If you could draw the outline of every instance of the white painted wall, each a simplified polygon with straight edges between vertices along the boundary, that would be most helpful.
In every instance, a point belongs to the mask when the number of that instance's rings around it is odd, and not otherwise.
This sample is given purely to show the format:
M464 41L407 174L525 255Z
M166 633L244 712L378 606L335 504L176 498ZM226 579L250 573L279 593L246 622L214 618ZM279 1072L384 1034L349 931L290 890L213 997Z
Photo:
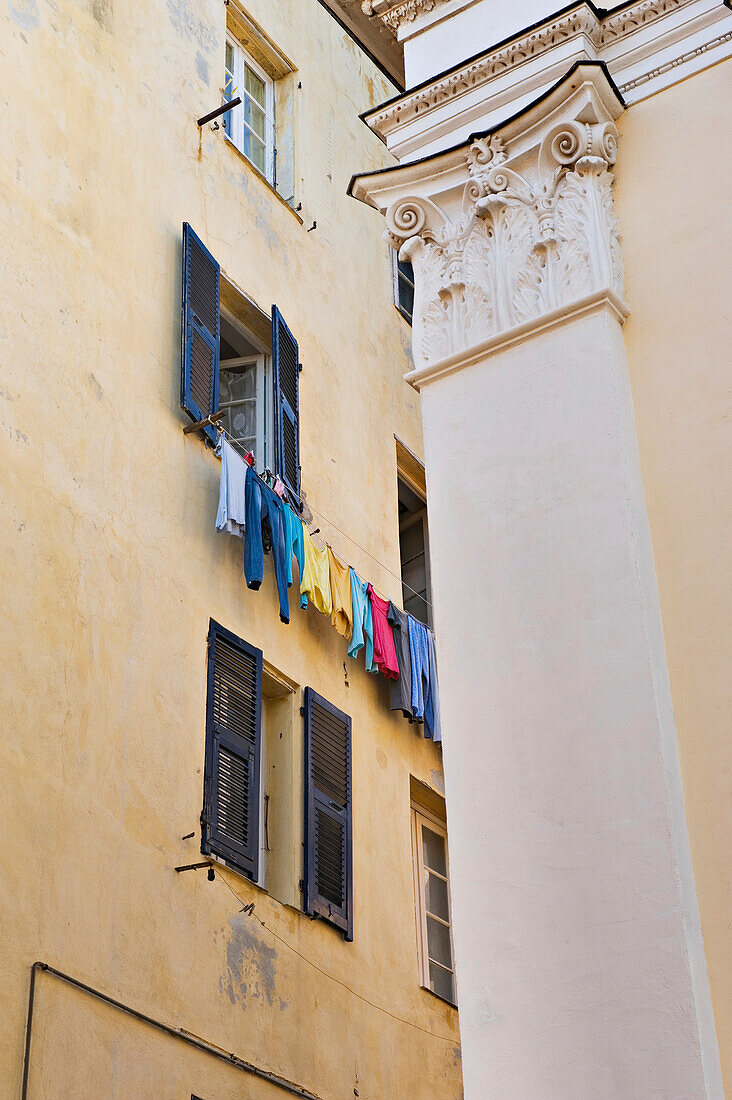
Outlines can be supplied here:
M445 771L466 1100L646 1100L651 1096L684 1100L721 1095L712 1036L706 1035L709 1078L705 1084L693 985L705 981L652 556L642 489L622 332L614 315L600 310L496 353L485 361L429 383L422 390L436 624L439 646ZM691 974L689 951L703 972Z
M565 5L544 0L473 0L473 2L441 5L421 19L404 24L401 35L404 46L406 88L410 88L463 61L471 55L487 49L557 11ZM471 45L466 53L466 43Z

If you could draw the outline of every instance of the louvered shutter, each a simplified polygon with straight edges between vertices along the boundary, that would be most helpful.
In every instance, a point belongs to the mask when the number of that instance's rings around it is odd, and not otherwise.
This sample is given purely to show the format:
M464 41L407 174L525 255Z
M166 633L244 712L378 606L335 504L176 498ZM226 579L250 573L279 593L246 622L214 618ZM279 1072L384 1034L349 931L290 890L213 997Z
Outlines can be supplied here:
M306 858L305 893L307 913L325 918L344 931L349 942L353 937L351 719L308 687L305 691L306 799L306 819L305 836Z
M180 405L196 422L218 410L219 392L220 281L220 266L188 224L183 224L181 390ZM204 430L212 441L216 441L216 428L210 426Z
M261 743L262 653L212 621L209 628L208 652L207 730L202 825L202 851L206 854L216 854L256 881L258 870L259 828L259 782Z
M277 472L290 490L299 498L300 490L299 437L299 362L298 345L277 307L272 305L272 334L275 423L275 441Z

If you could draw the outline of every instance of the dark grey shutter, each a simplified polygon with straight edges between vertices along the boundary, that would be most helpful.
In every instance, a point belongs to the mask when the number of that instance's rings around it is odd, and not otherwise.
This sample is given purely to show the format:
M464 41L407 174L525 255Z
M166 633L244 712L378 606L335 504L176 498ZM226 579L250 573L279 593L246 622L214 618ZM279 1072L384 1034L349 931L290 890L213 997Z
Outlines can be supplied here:
M306 857L305 891L306 911L311 915L319 915L344 931L346 940L353 940L352 806L351 719L311 689L305 688L305 793L306 815L305 837Z
M206 747L202 825L202 851L206 854L216 854L256 881L258 871L259 827L259 780L261 748L262 653L211 620L208 641L208 677Z
M277 472L290 490L299 498L300 490L299 427L299 356L297 343L277 307L272 305L272 335L275 424L275 444Z
M220 284L220 266L188 224L183 224L181 393L180 405L196 422L218 410L219 390ZM217 433L213 426L204 429L214 443Z

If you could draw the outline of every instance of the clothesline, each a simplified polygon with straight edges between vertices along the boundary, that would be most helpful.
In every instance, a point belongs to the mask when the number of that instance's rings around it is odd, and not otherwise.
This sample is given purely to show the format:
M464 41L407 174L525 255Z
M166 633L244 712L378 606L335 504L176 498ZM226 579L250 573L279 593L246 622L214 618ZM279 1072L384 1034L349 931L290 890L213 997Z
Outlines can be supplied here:
M253 455L221 425L217 453L222 460L216 528L244 538L244 575L248 589L259 590L264 576L264 556L271 550L279 601L280 621L290 623L290 589L293 583L293 558L299 566L300 608L311 606L329 618L335 630L348 640L348 655L354 659L365 645L365 671L382 674L392 682L390 707L412 721L424 722L426 737L441 741L434 633L423 623L377 593L372 585L336 555L329 543L318 549L298 511L285 500L286 488L279 477L266 470L266 478L274 479L274 487L255 470Z
M372 554L362 546L351 536L344 531L328 517L317 509L308 501L308 506L313 513L342 535L387 573L402 584L411 594L420 598L428 607L432 608L432 603L426 596L416 591ZM244 450L243 445L219 422L216 426L219 432L223 433L232 445L244 456L249 453Z

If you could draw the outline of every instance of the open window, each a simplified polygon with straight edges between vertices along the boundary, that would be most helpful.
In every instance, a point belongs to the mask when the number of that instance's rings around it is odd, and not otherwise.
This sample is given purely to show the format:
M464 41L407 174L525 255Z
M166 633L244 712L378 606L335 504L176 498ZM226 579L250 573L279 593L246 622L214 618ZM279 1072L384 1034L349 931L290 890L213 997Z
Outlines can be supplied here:
M272 430L271 423L272 401L266 401L271 382L269 365L271 354L247 328L244 319L222 311L220 325L219 408L223 413L220 423L243 452L252 451L262 465L268 465L271 448Z
M414 454L397 439L397 489L399 520L400 553L403 603L404 610L429 627L432 623L431 583L429 557L429 542L424 467Z
M196 423L220 411L220 423L242 451L253 450L258 468L270 467L280 476L296 500L300 495L299 424L299 348L295 339L276 304L268 315L222 273L219 264L187 222L183 227L181 406ZM217 428L209 423L203 429L211 442L216 442Z

